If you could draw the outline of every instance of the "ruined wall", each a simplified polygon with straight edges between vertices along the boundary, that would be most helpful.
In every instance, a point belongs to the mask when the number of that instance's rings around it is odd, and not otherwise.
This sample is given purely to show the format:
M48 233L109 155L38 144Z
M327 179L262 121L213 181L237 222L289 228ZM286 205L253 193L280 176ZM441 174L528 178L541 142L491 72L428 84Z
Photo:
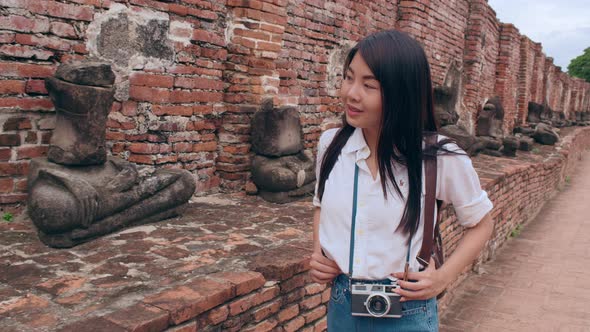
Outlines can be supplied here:
M521 67L520 50L521 37L518 30L514 25L501 23L500 28L500 34L499 51L497 60L495 93L499 96L504 108L504 119L503 126L504 134L511 134L517 117L517 107L519 87L519 71Z
M76 60L97 59L111 63L117 74L116 101L109 116L107 138L111 153L143 166L185 168L194 174L199 196L218 191L241 191L250 178L250 119L265 99L273 99L275 106L292 105L300 111L305 149L313 150L320 133L338 119L340 112L338 96L342 64L347 50L362 36L379 29L396 28L408 32L422 43L430 61L435 85L446 84L451 72L459 74L456 108L462 124L473 133L477 114L486 100L496 95L502 98L506 112L505 133L525 119L528 101L547 104L554 110L572 114L589 110L590 89L587 83L575 81L561 72L543 52L541 45L522 37L512 25L499 22L494 11L485 0L434 1L316 1L312 0L224 1L202 0L165 1L143 0L66 0L62 1L0 0L0 204L7 209L16 209L26 198L26 175L30 158L45 156L54 124L54 111L42 79L52 75L59 64Z
M544 69L545 73L544 80L544 89L543 93L546 98L542 101L547 104L551 109L555 109L557 106L557 96L560 91L556 81L557 69L553 62L553 58L549 57L545 59Z
M534 60L533 71L533 75L531 87L531 101L536 103L541 104L545 101L545 67L546 55L542 51L542 45L539 43L534 43L535 56Z
M399 16L396 28L412 35L423 45L431 66L431 73L434 85L442 85L451 64L456 63L458 67L462 66L465 43L464 33L467 25L469 10L469 2L465 0L451 2L442 0L424 2L412 1L401 1L399 5Z
M464 124L469 131L473 133L477 113L481 110L487 99L494 96L497 59L498 55L499 39L499 23L492 8L487 3L485 0L474 0L470 2L468 26L465 33L466 45L464 60L465 94L463 100L465 107L461 115L460 123Z
M528 102L533 100L533 84L536 84L534 73L535 47L534 42L525 36L521 36L520 51L520 66L518 74L518 86L517 107L516 111L517 113L515 125L521 125L525 123L528 109Z

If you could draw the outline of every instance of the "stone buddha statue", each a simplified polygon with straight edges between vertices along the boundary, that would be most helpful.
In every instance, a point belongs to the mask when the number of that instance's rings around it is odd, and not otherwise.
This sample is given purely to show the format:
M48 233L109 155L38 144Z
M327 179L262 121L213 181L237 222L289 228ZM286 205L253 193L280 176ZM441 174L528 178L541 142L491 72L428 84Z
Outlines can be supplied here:
M274 108L271 99L264 102L260 111L256 112L252 120L252 150L256 153L252 165L252 179L259 190L259 194L263 199L275 203L287 203L312 194L315 187L315 181L314 160L312 154L303 150L302 137L302 131L298 111L292 107Z
M56 126L51 140L47 159L37 158L32 160L28 180L28 213L39 232L40 239L46 244L53 247L70 247L126 227L159 221L176 215L178 208L189 200L196 188L194 178L189 171L160 169L149 175L141 176L134 165L122 159L107 156L105 145L106 120L113 101L114 91L114 75L109 65L98 63L84 63L76 65L62 65L53 77L47 79L46 86L56 109Z

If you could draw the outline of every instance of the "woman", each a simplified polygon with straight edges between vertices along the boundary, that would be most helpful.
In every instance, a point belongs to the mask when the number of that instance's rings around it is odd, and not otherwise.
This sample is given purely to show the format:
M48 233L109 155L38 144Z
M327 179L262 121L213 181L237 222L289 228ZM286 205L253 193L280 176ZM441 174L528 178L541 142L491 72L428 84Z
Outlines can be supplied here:
M422 244L424 183L423 162L424 133L436 131L433 109L433 96L429 65L425 53L419 44L405 33L392 30L375 33L361 40L349 53L345 62L341 96L345 109L344 128L327 130L320 138L318 149L316 194L314 198L314 250L311 258L310 271L313 281L320 283L333 282L330 301L328 305L328 331L438 331L438 323L436 298L480 252L493 231L493 222L489 214L492 204L483 190L469 158L457 145L439 135L436 147L438 152L436 198L453 204L459 223L467 228L455 251L438 270L433 262L425 268L415 259ZM401 318L368 317L353 315L351 308L351 283L392 284L396 278L399 287L393 289L401 304ZM410 265L406 281L402 280L406 263ZM355 196L355 176L358 183Z

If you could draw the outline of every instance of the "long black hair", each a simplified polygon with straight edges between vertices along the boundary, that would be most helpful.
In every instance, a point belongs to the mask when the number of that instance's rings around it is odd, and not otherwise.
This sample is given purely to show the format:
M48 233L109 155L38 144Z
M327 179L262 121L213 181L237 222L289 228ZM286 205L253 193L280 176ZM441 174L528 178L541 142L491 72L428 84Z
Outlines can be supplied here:
M425 153L436 153L437 148L448 142L441 142L428 151L424 151L422 145L425 133L436 134L437 128L434 116L433 91L429 64L425 53L420 44L406 33L394 30L375 32L359 41L348 53L343 69L345 75L351 62L356 54L361 54L373 74L380 84L381 88L382 108L381 128L377 148L377 160L384 197L387 199L387 181L391 182L399 196L404 198L393 174L393 162L406 166L408 174L409 190L407 200L399 227L405 234L413 234L418 226L421 212L422 164ZM318 194L321 201L323 195L326 181L338 158L342 149L354 131L353 127L343 117L343 126L338 132L324 154L320 170Z

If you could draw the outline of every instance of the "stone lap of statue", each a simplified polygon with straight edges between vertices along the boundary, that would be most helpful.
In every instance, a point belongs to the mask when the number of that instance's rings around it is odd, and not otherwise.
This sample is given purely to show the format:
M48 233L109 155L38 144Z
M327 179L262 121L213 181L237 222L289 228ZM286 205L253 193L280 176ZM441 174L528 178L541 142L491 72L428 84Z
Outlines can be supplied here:
M46 244L53 247L70 247L125 227L153 222L174 216L178 208L189 200L196 188L194 178L188 171L160 169L148 176L140 176L134 164L114 157L106 157L105 136L106 119L113 101L114 89L114 76L109 65L97 63L84 63L77 65L62 65L54 77L45 81L48 91L56 108L56 126L51 141L47 159L39 158L32 160L28 180L29 188L28 213L39 232L40 239Z

